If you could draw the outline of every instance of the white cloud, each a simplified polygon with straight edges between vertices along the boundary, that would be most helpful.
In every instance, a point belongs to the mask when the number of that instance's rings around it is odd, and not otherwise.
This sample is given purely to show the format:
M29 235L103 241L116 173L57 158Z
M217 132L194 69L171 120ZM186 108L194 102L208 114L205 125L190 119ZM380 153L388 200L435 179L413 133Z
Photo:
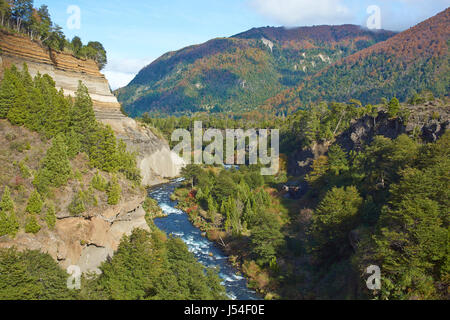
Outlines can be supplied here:
M250 0L250 4L261 14L271 19L276 23L286 26L312 25L327 24L341 24L346 23L354 17L350 9L340 0L254 0Z
M142 59L132 59L110 58L108 63L103 72L108 80L110 85L113 90L126 86L137 74L140 70L152 62L154 59L150 58Z

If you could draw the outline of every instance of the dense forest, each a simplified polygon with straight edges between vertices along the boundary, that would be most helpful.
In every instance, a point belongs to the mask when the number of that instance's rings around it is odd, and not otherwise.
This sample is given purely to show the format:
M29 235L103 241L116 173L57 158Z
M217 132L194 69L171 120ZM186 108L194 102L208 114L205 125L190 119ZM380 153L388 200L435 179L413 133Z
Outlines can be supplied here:
M123 141L118 142L111 128L96 121L91 100L86 87L80 83L75 98L65 97L63 92L57 90L51 76L38 74L33 80L24 65L21 72L14 66L6 71L0 86L0 120L2 148L0 179L2 187L0 206L0 237L14 238L20 232L37 234L42 230L49 232L54 229L59 211L66 210L74 217L82 216L86 210L102 205L117 205L122 197L130 196L141 191L139 172L137 168L135 154L128 153ZM154 226L150 218L155 214L155 209L147 201L145 206L152 233L136 229L131 236L123 238L115 256L101 265L102 276L91 275L83 279L82 290L68 290L67 285L68 274L47 254L36 251L18 251L14 248L0 250L0 299L38 300L73 299L227 299L224 288L215 270L205 268L198 263L181 240L166 236ZM59 199L66 190L61 188L69 184L78 186L68 207L62 209Z
M450 9L448 9L410 29L398 34L391 38L344 58L336 63L323 69L310 79L302 83L297 87L283 92L267 100L261 107L265 111L291 110L306 105L312 101L334 101L343 102L353 98L360 100L364 103L378 103L381 97L397 97L400 101L404 101L418 92L428 90L441 97L448 94L450 79L448 49L450 35L448 25L450 17Z
M33 7L34 0L0 0L0 29L10 32L15 32L27 35L33 40L37 41L50 49L69 52L78 58L91 59L97 62L99 69L103 69L107 62L107 58L106 51L101 43L97 41L92 41L84 45L79 37L75 36L71 41L66 38L61 27L53 22L49 13L48 6L43 5L38 8Z
M81 289L67 289L68 276L48 254L30 250L19 252L13 248L0 250L0 300L221 300L228 299L216 271L212 269L207 270L198 262L180 239L169 238L155 227L151 233L136 228L130 236L124 236L116 253L111 260L103 263L101 267L102 275L89 274L81 278Z
M384 114L405 124L409 119L408 108L395 98L383 105L363 107L357 99L347 104L323 104L297 113L278 123L273 122L271 126L281 129L282 149L287 153L299 148L310 148L318 143L330 145L327 153L315 159L308 174L298 177L287 176L285 166L278 175L273 177L261 177L257 166L241 166L238 170L190 165L182 172L187 182L176 191L174 196L196 226L207 232L209 238L215 241L230 253L232 262L249 277L251 286L269 298L310 299L447 299L449 280L448 240L449 224L449 132L445 133L436 143L427 143L417 135L400 135L392 138L378 136L364 144L360 150L347 150L338 143L340 134L347 130L355 119L368 116L374 121ZM382 289L377 291L368 291L365 285L365 268L371 265L379 265L382 271ZM288 177L290 181L304 180L308 185L300 184L307 191L298 199L291 199L282 188ZM430 94L412 96L410 103L424 102L428 99L435 99Z
M390 37L395 33L382 30L375 32L351 25L287 29L281 28L274 30L263 28L254 29L229 38L218 38L199 45L192 46L173 52L167 53L142 70L128 86L117 90L116 94L126 113L134 117L140 116L145 112L149 112L152 116L163 115L190 115L197 112L206 112L218 114L225 112L243 113L253 111L271 97L286 89L295 87L304 80L333 63L364 48Z
M225 252L230 263L246 276L249 286L265 299L315 299L448 300L450 279L450 164L448 38L449 9L411 29L396 35L387 31L373 32L349 25L300 28L256 28L229 38L221 38L166 54L141 71L130 85L116 91L125 111L168 142L174 129L193 130L195 121L202 121L203 129L267 128L280 130L280 171L274 176L261 176L261 165L188 165L180 171L183 178L172 197L198 229ZM30 238L51 234L61 219L91 219L90 210L119 206L122 201L141 194L142 216L150 230L137 229L122 237L118 249L99 266L100 273L83 274L80 289L68 289L68 274L50 254L36 250L0 249L0 300L220 300L228 298L217 270L203 267L181 239L162 233L151 220L163 214L157 203L149 198L142 203L144 193L136 153L128 152L124 141L118 139L112 128L96 120L88 88L80 82L74 97L65 96L49 75L37 74L33 79L26 64L4 70L0 91L0 244L24 235ZM76 57L94 59L101 69L106 63L106 52L99 42L84 44L79 37L68 40L51 19L47 7L33 8L33 0L0 0L0 31L24 34L52 50L71 52ZM368 266L379 266L381 273L381 287L373 290L367 286Z

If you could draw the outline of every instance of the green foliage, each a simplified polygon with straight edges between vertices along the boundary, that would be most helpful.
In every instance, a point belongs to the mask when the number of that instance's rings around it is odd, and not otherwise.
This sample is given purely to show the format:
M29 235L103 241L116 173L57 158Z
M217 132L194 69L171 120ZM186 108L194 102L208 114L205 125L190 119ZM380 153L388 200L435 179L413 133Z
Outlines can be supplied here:
M393 118L397 116L400 110L400 105L399 100L395 97L391 99L388 105L388 113L391 118Z
M74 136L80 137L79 143L81 143L81 150L89 154L89 150L92 142L93 136L97 131L99 125L96 123L92 100L89 95L87 87L80 81L76 94L74 104L71 110L69 127L74 130Z
M67 153L67 147L64 141L64 137L60 134L53 139L51 147L48 150L46 155L42 161L40 170L39 170L35 179L34 184L40 192L47 193L49 186L60 187L67 183L71 174L71 167Z
M313 220L311 231L314 241L313 250L317 252L324 262L331 263L337 258L345 257L350 251L348 240L348 236L350 232L357 227L360 220L360 208L362 204L362 200L357 189L352 186L345 188L334 188L328 192L317 208Z
M30 168L22 161L21 160L18 164L19 169L21 173L22 177L26 179L31 177L32 175Z
M0 86L0 118L6 118L12 105L13 105L16 95L16 87L19 80L19 74L16 67L14 66L9 69L5 69L3 79Z
M108 183L107 189L106 192L108 197L108 201L107 201L109 205L117 205L120 201L122 189L116 176L113 176L112 180Z
M424 147L417 165L413 168L409 168L401 172L399 182L393 186L388 204L384 207L377 225L377 231L373 238L373 242L362 250L375 249L375 261L383 266L384 281L387 285L379 293L381 298L398 299L438 299L444 297L448 293L439 285L448 281L449 268L448 257L448 232L450 217L448 210L450 203L449 183L450 179L449 142L450 135L446 133L436 144L429 145Z
M124 236L115 255L110 261L103 263L101 267L102 273L97 279L87 283L87 296L94 299L133 300L193 300L226 299L225 289L220 285L220 280L217 273L209 270L206 274L203 266L196 261L192 253L188 251L186 246L180 239L172 238L167 239L164 234L156 229L150 233L136 228L130 236Z
M105 178L98 172L93 176L93 177L91 181L91 186L95 189L99 191L105 192L107 190L108 184Z
M74 197L68 207L69 212L73 215L75 216L79 216L80 215L86 211L85 203L85 197L84 192L80 190Z
M67 289L67 279L68 275L62 270L49 254L45 254L38 251L26 251L20 252L13 248L11 249L0 249L0 300L65 300L77 298L76 296Z
M5 187L2 198L0 202L0 236L9 235L13 237L16 235L19 229L19 223L15 211L14 203L11 197L10 192L8 186Z
M328 158L329 170L331 170L336 176L343 172L347 171L349 169L349 165L346 154L339 145L334 145L329 148Z
M56 224L56 220L57 220L56 216L55 207L53 203L51 203L47 205L47 211L46 213L45 220L49 229L53 230Z
M25 230L26 233L36 234L40 231L41 227L38 222L35 214L29 214L27 217L26 221Z
M118 155L116 145L116 139L113 131L110 126L100 126L93 134L91 137L92 142L89 151L89 157L91 165L105 171L109 172L113 172L117 170L119 164L118 161Z
M37 190L34 190L29 199L27 204L26 211L27 213L39 215L41 213L43 206L43 202L41 197Z
M256 253L261 264L267 264L271 262L277 256L277 251L284 243L284 236L281 232L281 225L277 218L270 214L264 214L259 218L261 219L257 226L252 229L252 235L251 240L253 247L253 251Z
M125 142L122 140L120 140L117 147L118 148L117 153L118 168L119 172L123 173L129 180L139 184L141 183L141 178L140 171L137 166L137 162L136 158L138 153L131 153L127 151Z
M4 212L9 212L14 210L14 203L11 197L10 191L8 186L5 186L5 187L2 198L0 202L0 210Z
M0 118L7 118L11 123L24 126L31 130L39 132L49 139L53 139L53 143L46 156L35 178L34 184L41 193L46 193L50 187L59 187L66 184L70 174L70 166L69 159L74 159L80 152L84 152L88 155L92 165L102 170L110 172L121 172L131 181L139 184L142 180L137 166L136 153L127 152L125 142L116 143L116 138L111 128L96 121L92 103L87 87L80 82L76 94L75 100L72 104L71 98L65 98L62 90L56 90L54 81L47 75L37 74L33 80L28 72L27 66L25 65L20 73L15 66L5 70L5 75L0 87ZM19 151L29 150L29 145L14 143L10 145Z

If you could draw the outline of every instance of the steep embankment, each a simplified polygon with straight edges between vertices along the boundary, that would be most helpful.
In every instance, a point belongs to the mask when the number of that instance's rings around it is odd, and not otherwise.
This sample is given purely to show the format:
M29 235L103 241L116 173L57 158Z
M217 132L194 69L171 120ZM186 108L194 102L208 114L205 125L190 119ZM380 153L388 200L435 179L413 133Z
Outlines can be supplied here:
M3 75L3 70L13 64L21 68L23 63L27 64L30 74L34 77L37 73L50 75L54 79L57 88L62 88L65 94L73 97L81 80L87 87L94 104L94 109L98 120L111 126L118 137L126 142L129 149L138 152L138 166L141 171L144 185L151 185L160 183L165 178L177 176L183 163L181 159L171 152L167 143L154 135L151 131L122 114L116 97L112 94L107 80L100 72L95 61L78 59L69 54L46 49L39 44L32 41L27 37L0 31L0 79Z
M312 170L313 161L319 157L327 154L329 148L331 144L336 144L340 146L348 152L352 151L361 152L365 146L371 143L376 136L383 136L390 139L394 139L403 134L420 137L422 141L429 142L435 142L450 128L450 104L448 100L433 99L422 104L416 105L406 104L402 106L408 115L407 119L395 118L390 117L384 107L379 106L381 110L377 113L376 117L366 115L360 118L352 120L348 129L347 129L336 137L335 141L329 142L314 143L311 147L305 148L300 147L289 157L288 166L289 173L294 176L304 176Z
M288 29L282 28L255 28L229 38L218 38L199 45L190 46L174 52L167 53L142 70L128 86L120 89L116 93L127 113L134 117L142 115L144 112L170 114L176 113L183 114L200 111L219 112L227 111L246 112L254 110L266 100L287 88L295 87L298 83L340 59L380 41L384 41L396 33L385 31L372 32L353 25L323 26Z
M393 95L403 101L413 96L417 92L428 90L432 91L436 96L448 95L450 79L448 47L450 36L450 8L405 31L347 57L329 66L295 88L284 91L264 103L262 108L269 110L286 109L296 109L309 103L322 100L343 102L347 102L351 99L358 99L365 103L378 103L382 97L390 99Z
M72 174L67 184L53 189L48 195L42 196L34 202L33 211L30 207L31 198L35 191L35 180L52 143L46 140L39 134L22 127L12 125L6 120L0 120L0 196L4 204L9 194L17 223L17 234L11 235L0 234L0 248L16 247L21 250L26 249L38 250L48 253L65 268L71 265L78 265L82 271L94 271L108 256L112 256L124 234L130 234L134 228L148 229L142 204L145 199L145 191L123 177L117 177L120 188L120 201L115 205L110 205L106 182L112 181L113 176L105 172L99 172L90 166L89 161L84 154L80 154L71 161ZM94 178L100 176L105 180L102 188L92 186ZM34 212L36 220L35 229L27 229L31 216L30 210ZM5 218L5 212L0 210L0 227L11 221ZM50 212L50 207L54 208L54 217Z

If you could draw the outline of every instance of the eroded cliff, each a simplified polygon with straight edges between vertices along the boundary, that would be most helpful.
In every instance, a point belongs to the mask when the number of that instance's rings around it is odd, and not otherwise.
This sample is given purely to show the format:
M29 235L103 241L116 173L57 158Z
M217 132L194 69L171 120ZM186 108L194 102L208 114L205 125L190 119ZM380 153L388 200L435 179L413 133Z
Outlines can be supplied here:
M35 42L24 36L0 31L0 79L4 69L14 65L21 69L25 62L31 75L35 77L37 73L50 75L54 79L57 88L62 88L66 95L74 96L80 80L86 85L93 101L95 114L98 120L111 126L119 138L125 141L129 149L138 152L138 166L141 171L144 185L154 185L162 182L167 178L171 178L178 175L183 165L183 160L170 151L167 142L154 135L151 130L142 126L134 120L123 115L120 110L120 105L110 89L107 79L100 72L96 63L92 60L85 60L76 58L70 54L47 49Z

